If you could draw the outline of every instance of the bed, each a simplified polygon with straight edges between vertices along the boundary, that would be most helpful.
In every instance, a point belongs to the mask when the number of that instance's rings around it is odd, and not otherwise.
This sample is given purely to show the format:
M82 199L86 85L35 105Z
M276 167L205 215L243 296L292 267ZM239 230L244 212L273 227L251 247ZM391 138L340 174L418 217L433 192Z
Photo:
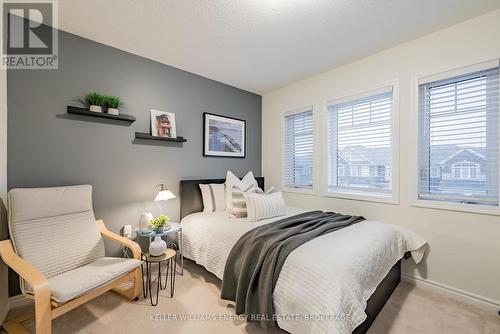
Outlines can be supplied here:
M282 269L273 293L274 310L277 315L277 323L280 328L291 333L365 333L400 281L402 256L411 254L417 263L423 256L425 241L410 231L388 224L371 221L365 221L335 232L323 235L297 248L288 256ZM211 179L207 180L185 180L180 183L181 215L183 227L183 255L201 265L222 280L226 260L233 246L242 235L255 227L283 218L279 217L251 223L244 218L232 218L229 214L222 212L204 212L199 184L224 183L225 179ZM289 207L286 216L292 216L309 210ZM264 189L264 178L256 178L260 188Z

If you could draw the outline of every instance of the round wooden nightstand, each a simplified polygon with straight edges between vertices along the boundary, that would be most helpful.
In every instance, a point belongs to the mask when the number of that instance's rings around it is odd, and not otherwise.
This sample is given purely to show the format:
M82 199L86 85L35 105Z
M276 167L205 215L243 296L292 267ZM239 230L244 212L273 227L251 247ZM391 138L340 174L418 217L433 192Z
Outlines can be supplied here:
M159 256L153 256L148 253L141 254L141 259L143 262L141 265L141 270L143 277L143 292L144 298L147 298L149 292L149 294L151 305L156 306L158 303L160 290L165 290L167 287L168 277L170 272L170 297L173 298L175 287L175 270L177 263L176 250L169 248L167 248L163 254ZM157 263L158 267L158 271L156 295L155 301L153 301L152 290L152 275L153 277L152 266L153 263ZM166 267L165 282L163 286L162 282L162 263L166 263ZM146 281L144 281L144 266L146 266Z

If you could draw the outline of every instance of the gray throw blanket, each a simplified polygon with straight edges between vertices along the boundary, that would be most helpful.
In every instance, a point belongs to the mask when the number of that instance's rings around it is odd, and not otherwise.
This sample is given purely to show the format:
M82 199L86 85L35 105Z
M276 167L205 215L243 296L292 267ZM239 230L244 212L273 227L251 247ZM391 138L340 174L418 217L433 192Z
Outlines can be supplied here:
M231 250L225 267L220 298L235 301L237 314L246 314L249 320L260 321L265 328L275 326L273 304L273 291L283 265L287 257L294 249L316 237L335 231L364 220L364 217L344 215L338 213L317 211L311 211L283 219L254 228L242 236Z

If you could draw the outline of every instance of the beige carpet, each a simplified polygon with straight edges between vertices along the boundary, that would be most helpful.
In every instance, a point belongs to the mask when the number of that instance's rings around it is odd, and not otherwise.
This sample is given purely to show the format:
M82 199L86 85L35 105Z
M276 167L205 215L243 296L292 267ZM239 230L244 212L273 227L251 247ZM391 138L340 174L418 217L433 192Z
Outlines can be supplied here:
M177 276L176 289L174 298L170 300L168 291L162 291L158 307L151 306L148 299L130 303L111 293L107 293L91 302L53 321L53 333L139 333L143 334L150 333L265 333L257 327L240 320L169 320L168 315L190 315L194 317L207 314L226 315L234 315L232 305L219 298L220 281L206 270L190 261L186 261L185 276ZM487 334L500 333L500 317L459 301L413 286L407 283L401 283L377 318L369 331L370 334L394 334L441 333L466 334L483 333ZM24 310L19 309L10 311L9 319ZM32 331L34 322L28 321L24 324Z

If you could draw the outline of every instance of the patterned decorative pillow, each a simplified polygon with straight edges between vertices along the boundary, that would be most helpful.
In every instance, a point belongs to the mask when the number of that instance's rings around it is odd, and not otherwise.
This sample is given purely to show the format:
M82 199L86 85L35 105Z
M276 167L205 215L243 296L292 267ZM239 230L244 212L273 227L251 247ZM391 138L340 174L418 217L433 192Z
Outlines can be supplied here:
M232 207L231 212L234 216L238 218L242 218L247 216L247 208L245 194L255 192L260 189L254 186L255 185L251 185L246 188L247 189L241 190L237 186L233 186L232 193Z
M226 208L227 212L232 213L232 190L234 186L241 190L247 189L249 186L253 185L258 188L258 184L253 174L253 172L249 172L244 176L242 180L235 176L232 172L228 170L226 174L226 183L225 181L226 187Z
M200 190L201 190L204 209L203 211L206 212L225 211L226 209L225 188L225 184L199 184Z
M246 198L247 220L252 222L260 220L279 216L286 215L286 205L283 197L281 191L270 193L245 193L244 195Z

